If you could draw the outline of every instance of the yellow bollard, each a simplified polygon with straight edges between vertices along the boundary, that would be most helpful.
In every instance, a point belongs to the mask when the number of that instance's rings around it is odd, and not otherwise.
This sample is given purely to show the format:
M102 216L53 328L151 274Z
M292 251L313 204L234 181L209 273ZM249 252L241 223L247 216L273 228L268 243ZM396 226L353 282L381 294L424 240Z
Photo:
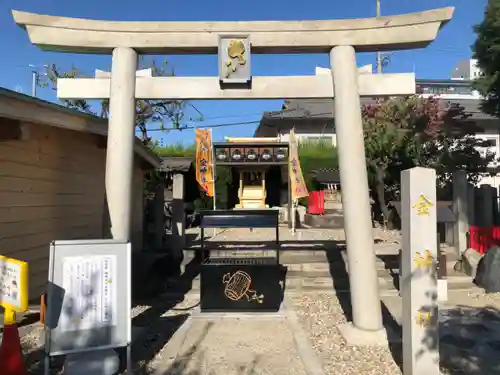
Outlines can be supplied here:
M15 325L16 323L16 315L14 310L10 308L5 308L4 311L4 325L7 326Z

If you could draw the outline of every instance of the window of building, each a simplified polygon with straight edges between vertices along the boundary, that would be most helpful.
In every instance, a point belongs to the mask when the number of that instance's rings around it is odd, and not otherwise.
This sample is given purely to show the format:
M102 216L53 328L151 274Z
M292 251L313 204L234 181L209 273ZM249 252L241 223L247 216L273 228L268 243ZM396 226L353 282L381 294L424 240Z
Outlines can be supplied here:
M493 148L497 146L497 142L496 139L483 139L483 147L486 148Z
M465 86L428 86L426 87L419 87L417 91L419 93L429 94L434 95L457 94L464 95L472 95L472 88Z

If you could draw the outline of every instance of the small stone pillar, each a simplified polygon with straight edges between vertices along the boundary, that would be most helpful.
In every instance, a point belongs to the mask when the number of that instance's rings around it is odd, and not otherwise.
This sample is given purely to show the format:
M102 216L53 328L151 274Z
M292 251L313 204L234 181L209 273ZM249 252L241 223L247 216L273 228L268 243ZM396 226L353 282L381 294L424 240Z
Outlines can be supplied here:
M469 201L467 176L465 171L455 171L452 176L453 202L453 212L456 220L454 228L454 244L458 254L459 255L467 249L467 233L469 229L469 210L468 205Z
M482 226L489 226L493 225L494 221L493 212L494 200L493 202L494 194L494 190L495 190L492 186L488 185L481 185L479 191L480 191L480 195L482 202L482 210L481 214L482 218Z
M154 199L154 231L153 244L154 250L163 250L163 241L165 233L164 218L164 200L165 196L164 192L165 188L165 181L163 177L160 183L156 187Z
M401 172L402 190L402 258L401 267L402 275L401 279L403 343L403 375L439 375L438 323L437 276L436 268L438 251L437 247L436 182L436 174L434 169L421 168L417 167Z
M173 184L172 193L173 197L172 202L172 231L174 255L177 257L182 257L182 252L185 246L185 222L184 199L184 175L179 173L173 175Z
M475 206L476 202L475 193L476 189L475 186L469 183L468 186L467 191L468 205L467 203L468 213L468 221L469 227L473 225L476 225L477 220L476 219L476 211Z

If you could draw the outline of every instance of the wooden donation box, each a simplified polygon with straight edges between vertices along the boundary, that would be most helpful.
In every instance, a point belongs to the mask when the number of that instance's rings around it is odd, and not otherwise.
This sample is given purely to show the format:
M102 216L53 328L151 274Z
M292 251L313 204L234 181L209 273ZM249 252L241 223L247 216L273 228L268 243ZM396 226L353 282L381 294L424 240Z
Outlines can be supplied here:
M207 250L206 243L202 241L200 252L205 255L202 263L200 279L201 287L201 300L200 307L202 311L209 312L274 312L279 310L283 297L284 271L279 262L278 210L242 210L227 211L223 210L207 211L201 211L201 221L202 239L206 228L276 228L276 257L245 257L241 256L227 257L212 257Z

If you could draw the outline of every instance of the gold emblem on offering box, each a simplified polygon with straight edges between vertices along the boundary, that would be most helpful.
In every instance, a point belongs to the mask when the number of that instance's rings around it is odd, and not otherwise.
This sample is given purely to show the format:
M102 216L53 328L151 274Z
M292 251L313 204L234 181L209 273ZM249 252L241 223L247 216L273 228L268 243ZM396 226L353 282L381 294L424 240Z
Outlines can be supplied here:
M228 273L224 275L222 281L225 286L224 293L227 298L233 301L238 301L245 297L248 302L255 301L259 303L263 303L264 295L262 294L259 295L256 291L251 289L252 285L252 280L249 274L243 271L239 270L232 274Z
M417 215L422 216L428 216L429 214L429 210L433 205L433 203L426 198L422 193L419 197L418 201L411 207L417 210Z
M434 260L429 250L425 250L425 251L422 255L420 252L416 252L415 255L414 259L415 265L419 268L430 268L434 265Z
M246 60L245 56L246 50L244 42L241 40L230 40L227 50L227 53L229 57L226 61L227 70L226 77L227 78L236 71L239 65L246 65Z
M416 321L417 325L421 327L426 327L430 326L432 317L431 312L425 311L419 311L417 312Z

